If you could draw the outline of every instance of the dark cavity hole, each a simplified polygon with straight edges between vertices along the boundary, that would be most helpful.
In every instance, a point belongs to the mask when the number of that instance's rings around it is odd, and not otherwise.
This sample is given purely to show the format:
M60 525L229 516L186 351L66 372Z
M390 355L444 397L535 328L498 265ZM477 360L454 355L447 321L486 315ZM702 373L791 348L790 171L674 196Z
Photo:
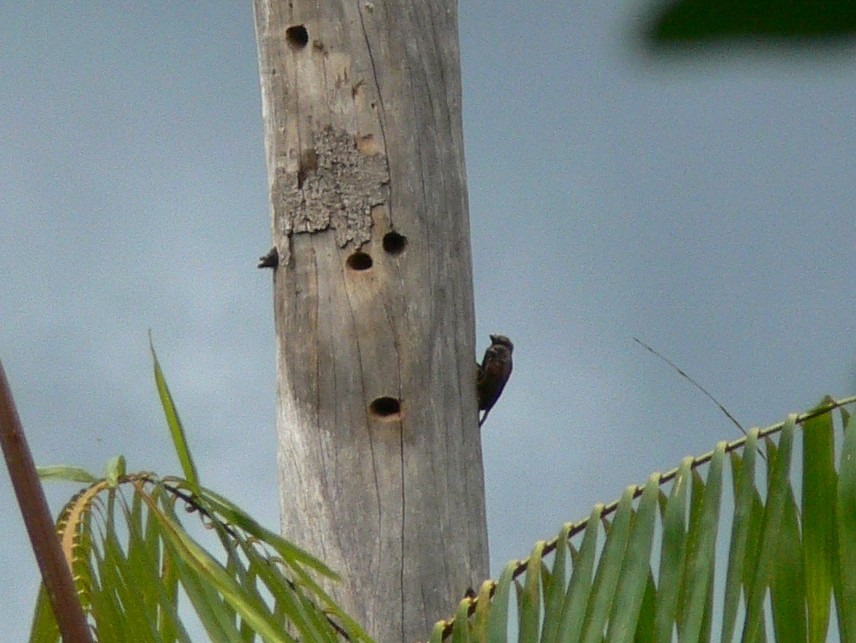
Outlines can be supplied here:
M312 147L302 152L297 175L298 181L298 189L302 188L305 181L309 174L316 171L318 166L317 159L317 153Z
M374 416L381 419L397 419L400 417L401 405L398 399L390 397L380 397L371 402L370 407L370 413Z
M293 50L302 50L308 43L309 39L307 29L302 25L298 25L287 28L286 33L286 38L289 45Z
M364 252L358 251L350 255L347 259L347 264L350 269L359 271L366 270L372 267L373 261L370 255Z
M382 242L383 247L386 252L392 255L397 255L405 250L407 243L406 237L394 231L384 235Z

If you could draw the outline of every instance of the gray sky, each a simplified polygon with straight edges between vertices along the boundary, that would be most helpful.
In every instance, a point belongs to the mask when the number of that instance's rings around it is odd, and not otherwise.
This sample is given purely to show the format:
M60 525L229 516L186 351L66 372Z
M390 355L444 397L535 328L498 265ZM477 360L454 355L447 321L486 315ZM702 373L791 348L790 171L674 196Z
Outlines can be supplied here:
M527 555L536 539L554 536L563 521L583 519L595 502L616 500L624 487L739 434L719 410L673 371L631 342L637 335L681 365L747 426L770 424L817 402L824 393L842 397L856 390L854 311L849 285L856 281L853 153L856 148L856 77L852 45L838 49L712 48L691 57L650 57L633 40L640 4L541 2L536 12L521 2L460 3L466 144L479 353L495 331L515 340L515 373L485 427L483 439L493 574L509 559ZM255 270L255 261L270 245L256 49L250 3L67 3L39 6L15 3L0 8L0 186L0 310L0 353L38 464L75 464L99 473L112 455L125 453L130 470L178 471L152 380L146 332L150 327L205 483L248 508L268 527L278 527L274 426L275 370L270 273ZM0 474L0 582L7 591L0 606L4 640L24 640L39 578L6 474ZM75 489L67 484L48 489L55 511Z

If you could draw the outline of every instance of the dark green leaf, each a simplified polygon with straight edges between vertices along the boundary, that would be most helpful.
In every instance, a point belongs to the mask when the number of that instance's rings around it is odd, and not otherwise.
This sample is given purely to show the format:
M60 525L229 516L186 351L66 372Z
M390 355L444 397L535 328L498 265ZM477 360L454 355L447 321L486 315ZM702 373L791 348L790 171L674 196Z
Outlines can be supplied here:
M839 37L856 32L856 4L848 0L678 0L658 7L658 11L649 28L648 37L655 42L664 43L763 37L780 39L788 38L800 43L809 38L822 38Z

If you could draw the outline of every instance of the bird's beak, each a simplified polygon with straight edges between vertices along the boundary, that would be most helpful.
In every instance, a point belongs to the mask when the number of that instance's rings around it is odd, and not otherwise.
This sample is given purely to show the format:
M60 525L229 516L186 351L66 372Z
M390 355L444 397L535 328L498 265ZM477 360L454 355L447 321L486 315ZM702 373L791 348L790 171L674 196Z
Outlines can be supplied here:
M489 335L490 338L492 343L495 343L496 341L496 335L490 334L492 335Z

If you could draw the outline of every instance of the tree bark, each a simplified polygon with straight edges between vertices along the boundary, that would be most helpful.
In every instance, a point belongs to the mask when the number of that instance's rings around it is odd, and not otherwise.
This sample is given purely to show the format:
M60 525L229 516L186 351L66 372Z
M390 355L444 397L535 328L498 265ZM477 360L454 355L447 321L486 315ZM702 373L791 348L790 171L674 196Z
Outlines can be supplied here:
M434 622L449 615L468 587L476 587L489 571L481 448L477 422L472 274L462 132L456 1L364 0L352 1L254 0L261 80L273 236L280 260L273 277L277 342L279 467L283 533L317 554L344 577L334 594L379 642L426 640Z

